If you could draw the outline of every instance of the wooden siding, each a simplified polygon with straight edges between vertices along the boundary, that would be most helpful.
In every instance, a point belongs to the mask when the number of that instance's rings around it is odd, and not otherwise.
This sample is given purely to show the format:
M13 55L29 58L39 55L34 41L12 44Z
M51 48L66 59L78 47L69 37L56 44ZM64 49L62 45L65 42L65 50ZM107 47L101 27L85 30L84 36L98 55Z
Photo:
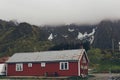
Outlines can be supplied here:
M80 64L80 74L83 75L87 75L88 73L88 61L86 55L84 54L81 59ZM83 58L85 57L86 62L85 63ZM87 69L85 68L87 65ZM83 65L83 69L82 67Z
M57 72L58 76L78 76L78 62L69 62L69 70L60 70L60 67L59 62L55 62L53 63L46 63L46 66L45 67L41 67L41 63L34 63L33 62L32 67L28 67L28 63L24 63L23 66L23 71L16 71L16 65L13 63L9 63L7 66L7 75L10 76L45 76L46 71L48 74L48 76L54 76L54 73Z

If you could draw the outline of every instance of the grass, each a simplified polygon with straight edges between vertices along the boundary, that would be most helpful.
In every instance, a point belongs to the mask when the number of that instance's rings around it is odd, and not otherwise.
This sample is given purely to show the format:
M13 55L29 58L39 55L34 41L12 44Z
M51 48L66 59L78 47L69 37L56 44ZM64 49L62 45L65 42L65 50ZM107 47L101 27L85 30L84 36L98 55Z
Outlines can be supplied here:
M69 77L68 80L87 80L92 77L96 77L92 75L88 75L87 77L83 78L79 76L77 76Z
M116 73L120 73L120 65L116 65L106 64L98 64L100 65L96 67L91 71L89 72L92 73L110 73L108 72Z
M92 77L94 76L90 75L88 77L84 78L78 76L66 77L67 78L59 77L10 77L4 76L0 76L0 79L4 79L17 80L88 80L89 77Z

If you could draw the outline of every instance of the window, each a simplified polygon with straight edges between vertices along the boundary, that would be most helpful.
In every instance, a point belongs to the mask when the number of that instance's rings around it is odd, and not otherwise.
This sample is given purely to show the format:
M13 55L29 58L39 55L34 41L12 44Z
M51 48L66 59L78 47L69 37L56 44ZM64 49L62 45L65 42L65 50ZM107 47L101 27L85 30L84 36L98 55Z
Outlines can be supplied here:
M18 63L17 65L16 63L16 71L23 71L23 64L22 63Z
M32 67L32 63L28 63L28 67Z
M68 70L69 69L68 62L60 62L60 70Z
M46 65L46 63L41 63L41 67L45 67Z

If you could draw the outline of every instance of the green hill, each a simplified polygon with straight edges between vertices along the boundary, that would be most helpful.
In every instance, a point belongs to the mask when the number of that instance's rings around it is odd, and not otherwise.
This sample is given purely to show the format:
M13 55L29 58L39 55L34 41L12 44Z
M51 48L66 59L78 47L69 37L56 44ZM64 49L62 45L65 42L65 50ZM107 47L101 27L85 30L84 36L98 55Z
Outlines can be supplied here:
M54 45L49 41L40 41L38 37L40 35L39 31L40 29L38 27L31 25L27 23L21 23L17 25L14 24L14 22L10 22L2 21L1 19L0 24L0 56L9 56L13 54L13 53L20 52L30 52L37 51L48 50L49 46L50 47Z

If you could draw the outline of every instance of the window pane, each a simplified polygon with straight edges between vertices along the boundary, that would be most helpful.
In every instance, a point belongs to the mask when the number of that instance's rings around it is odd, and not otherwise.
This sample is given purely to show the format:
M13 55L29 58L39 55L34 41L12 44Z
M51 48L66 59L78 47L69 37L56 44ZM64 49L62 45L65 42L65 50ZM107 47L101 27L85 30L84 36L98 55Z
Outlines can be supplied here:
M64 65L65 64L61 63L61 69L64 69Z
M68 69L68 67L67 63L63 64L65 65L65 69Z

